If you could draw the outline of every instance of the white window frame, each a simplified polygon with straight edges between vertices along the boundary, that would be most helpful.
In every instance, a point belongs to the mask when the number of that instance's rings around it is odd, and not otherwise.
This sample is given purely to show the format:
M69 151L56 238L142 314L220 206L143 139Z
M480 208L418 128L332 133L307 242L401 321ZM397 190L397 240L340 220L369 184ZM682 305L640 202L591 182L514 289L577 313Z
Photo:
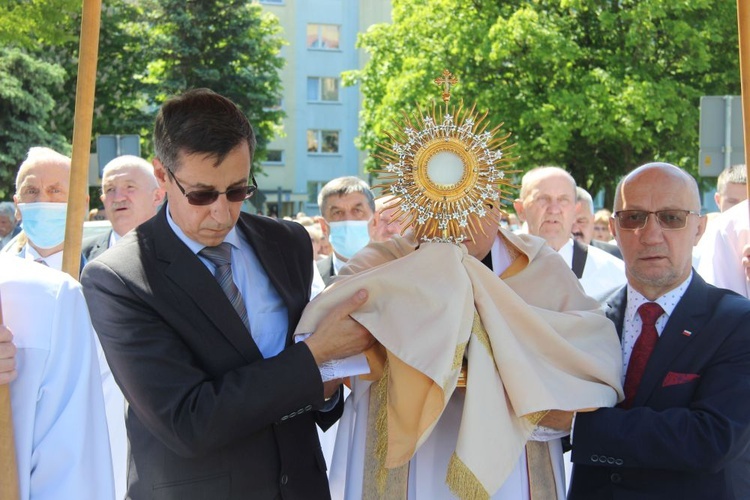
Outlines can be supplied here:
M340 79L336 77L307 77L308 93L307 97L309 102L320 103L340 103ZM323 90L325 80L332 80L335 82L336 90L336 99L334 100L324 99ZM316 87L316 95L314 99L311 99L309 94L310 82L314 80L317 82Z
M308 145L308 154L313 155L335 155L340 154L341 148L340 144L341 134L340 130L322 129L307 129ZM325 133L335 133L337 137L337 151L323 151L323 138ZM312 151L309 148L309 139L310 132L314 133L316 137L315 139L316 143L316 150Z
M308 23L307 28L306 36L312 26L317 26L317 37L312 44L308 41L306 41L307 50L316 50L339 51L341 46L341 25L324 23ZM337 28L337 47L328 47L324 45L323 32L323 27L333 27Z

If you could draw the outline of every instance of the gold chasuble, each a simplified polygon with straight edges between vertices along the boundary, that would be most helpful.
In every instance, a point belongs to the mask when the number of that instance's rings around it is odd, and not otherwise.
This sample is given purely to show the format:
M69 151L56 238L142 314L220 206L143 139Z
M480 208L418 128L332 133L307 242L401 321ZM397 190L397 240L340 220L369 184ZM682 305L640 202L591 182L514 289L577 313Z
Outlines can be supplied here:
M613 405L622 398L620 344L613 325L602 313L597 302L587 296L563 259L539 238L499 232L511 262L500 278L467 251L463 241L483 235L495 239L499 204L510 199L505 174L510 160L502 149L509 135L497 136L500 126L490 131L473 109L449 106L450 89L458 80L446 70L435 82L441 87L444 106L404 117L403 130L389 134L390 144L375 155L382 165L380 178L390 182L380 187L394 198L386 207L397 207L393 218L409 228L405 237L368 245L349 261L333 285L316 297L305 310L295 332L311 332L334 306L363 288L369 291L369 300L351 316L369 330L379 343L366 353L371 373L361 378L371 380L362 475L362 498L407 499L409 461L431 434L456 389L464 392L457 442L446 471L434 471L435 480L444 480L457 498L489 498L502 487L540 421L549 410L584 411ZM548 500L557 496L547 443L528 442L529 491L534 500ZM494 227L488 236L484 227Z

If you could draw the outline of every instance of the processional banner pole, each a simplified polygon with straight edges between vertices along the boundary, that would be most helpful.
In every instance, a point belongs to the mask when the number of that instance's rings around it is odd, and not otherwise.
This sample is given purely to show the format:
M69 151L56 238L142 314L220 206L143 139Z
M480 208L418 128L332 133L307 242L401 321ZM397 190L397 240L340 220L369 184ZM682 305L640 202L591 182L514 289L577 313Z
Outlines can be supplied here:
M97 64L101 9L101 0L83 0L81 34L79 48L79 61L77 82L73 136L72 163L70 175L68 203L62 270L78 280L80 272L80 257L82 244L83 222L88 212L87 196L88 192L88 178Z
M19 490L19 483L15 449L15 444L10 398L9 384L0 385L0 500L18 500L20 495ZM0 304L0 324L3 324L1 302Z
M741 95L743 119L745 162L748 178L750 178L750 161L747 160L750 155L750 43L750 1L746 0L737 0L739 51L739 57L741 81ZM750 182L747 186L749 198L750 196Z

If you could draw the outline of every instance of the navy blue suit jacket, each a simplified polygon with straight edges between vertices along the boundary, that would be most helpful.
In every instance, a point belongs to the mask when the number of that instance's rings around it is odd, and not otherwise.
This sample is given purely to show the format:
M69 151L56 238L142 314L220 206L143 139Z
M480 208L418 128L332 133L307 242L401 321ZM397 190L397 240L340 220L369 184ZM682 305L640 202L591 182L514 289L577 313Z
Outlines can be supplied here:
M578 413L573 431L572 459L574 466L568 498L573 500L588 499L724 499L743 498L732 485L732 474L750 474L750 470L739 471L733 468L750 443L750 301L731 292L709 285L695 272L692 281L670 317L649 361L631 409L607 408L588 413ZM621 337L626 299L626 287L610 297L605 306L605 313L615 324Z

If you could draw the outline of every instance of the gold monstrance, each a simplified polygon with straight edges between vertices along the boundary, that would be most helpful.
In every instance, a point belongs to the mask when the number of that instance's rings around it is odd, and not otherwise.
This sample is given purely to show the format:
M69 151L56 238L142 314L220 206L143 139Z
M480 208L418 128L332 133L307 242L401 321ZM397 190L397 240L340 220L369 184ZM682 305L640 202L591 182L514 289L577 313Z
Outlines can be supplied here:
M433 101L430 112L424 114L417 103L417 112L410 117L404 110L402 123L396 123L398 130L392 134L385 132L391 142L378 145L379 151L373 155L387 166L377 171L385 182L379 185L383 192L394 196L394 200L387 204L386 208L398 207L391 219L413 227L419 242L435 241L459 243L479 231L484 232L477 222L487 216L497 219L497 212L491 208L510 201L509 190L514 187L505 177L514 158L509 158L504 154L512 145L504 146L510 134L500 134L502 124L487 132L486 112L480 117L475 111L476 104L467 112L462 103L457 106L450 106L451 88L459 81L447 69L433 82L441 87L444 107Z

